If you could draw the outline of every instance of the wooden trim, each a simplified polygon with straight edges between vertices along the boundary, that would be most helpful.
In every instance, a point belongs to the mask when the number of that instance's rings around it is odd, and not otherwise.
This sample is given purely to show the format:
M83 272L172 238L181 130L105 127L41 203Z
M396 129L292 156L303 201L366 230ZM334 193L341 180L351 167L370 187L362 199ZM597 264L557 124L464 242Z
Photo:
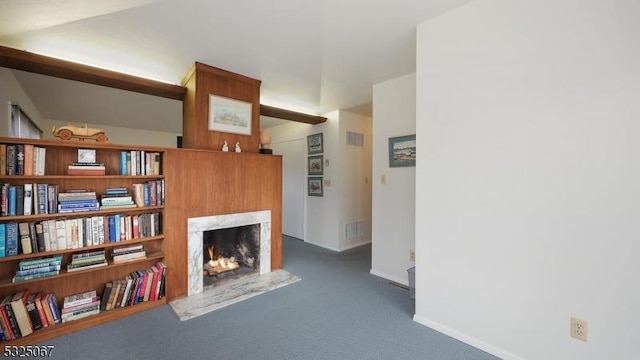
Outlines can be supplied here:
M11 48L0 46L0 66L25 71L109 87L177 100L182 100L186 92L186 88L178 85L174 85L99 68L54 58Z
M260 107L260 115L294 121L315 125L326 121L328 118L320 116L306 114L261 104Z

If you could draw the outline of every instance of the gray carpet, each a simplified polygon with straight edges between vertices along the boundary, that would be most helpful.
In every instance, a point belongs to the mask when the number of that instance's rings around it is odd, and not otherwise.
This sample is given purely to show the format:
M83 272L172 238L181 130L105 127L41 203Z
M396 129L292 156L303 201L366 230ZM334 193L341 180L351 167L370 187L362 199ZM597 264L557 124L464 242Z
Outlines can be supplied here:
M53 345L52 358L57 359L213 359L217 360L278 359L304 360L309 359L496 359L490 355L412 321L414 303L409 298L407 290L391 285L383 279L370 275L371 246L367 245L338 254L285 236L283 240L283 269L302 277L301 281L187 321L180 321L168 305L48 341L42 345Z

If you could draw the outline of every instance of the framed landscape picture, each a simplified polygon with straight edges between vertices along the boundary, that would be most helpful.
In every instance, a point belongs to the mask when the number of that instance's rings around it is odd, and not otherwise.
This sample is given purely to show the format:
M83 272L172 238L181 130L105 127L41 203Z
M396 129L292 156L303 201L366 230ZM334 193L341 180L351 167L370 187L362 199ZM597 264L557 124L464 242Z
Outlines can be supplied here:
M323 153L323 134L321 133L317 133L319 134L315 134L307 136L308 148L308 154L316 154Z
M323 181L322 177L308 177L308 196L315 196L322 197L323 195Z
M308 175L323 175L323 155L316 155L312 156L308 156Z
M248 102L227 98L211 94L209 97L209 117L208 130L246 135L251 135L252 115L252 104Z
M411 135L389 138L389 167L398 167L415 166L416 160L416 135Z

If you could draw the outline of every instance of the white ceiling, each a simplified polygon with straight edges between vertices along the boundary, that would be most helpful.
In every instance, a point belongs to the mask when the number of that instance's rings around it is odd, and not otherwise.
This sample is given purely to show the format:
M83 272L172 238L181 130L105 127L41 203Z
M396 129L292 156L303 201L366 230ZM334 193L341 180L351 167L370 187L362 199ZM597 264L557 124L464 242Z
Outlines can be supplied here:
M472 0L330 0L312 1L290 0L107 0L97 1L75 0L1 0L0 5L0 44L7 46L177 84L189 68L196 61L261 80L261 103L307 113L319 115L338 109L370 114L373 84L415 71L415 25ZM44 117L76 122L63 109L53 110L55 102L59 108L67 108L61 94L54 94L27 74L16 73L29 95L38 92L36 104ZM127 126L166 131L181 132L181 125L163 123L172 121L161 116L159 109L154 121ZM83 99L99 96L83 90ZM133 104L141 100L125 96ZM103 110L94 101L93 110ZM108 95L99 95L105 101Z

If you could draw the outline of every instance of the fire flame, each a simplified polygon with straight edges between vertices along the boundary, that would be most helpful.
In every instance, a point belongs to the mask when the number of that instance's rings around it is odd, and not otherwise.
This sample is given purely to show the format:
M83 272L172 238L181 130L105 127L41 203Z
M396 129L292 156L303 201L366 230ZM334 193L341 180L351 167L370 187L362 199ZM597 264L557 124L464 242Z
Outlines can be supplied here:
M231 270L239 268L239 264L234 257L226 258L222 256L218 256L214 261L215 254L214 256L214 245L209 245L207 249L210 259L208 263L211 269L215 271L220 272Z

